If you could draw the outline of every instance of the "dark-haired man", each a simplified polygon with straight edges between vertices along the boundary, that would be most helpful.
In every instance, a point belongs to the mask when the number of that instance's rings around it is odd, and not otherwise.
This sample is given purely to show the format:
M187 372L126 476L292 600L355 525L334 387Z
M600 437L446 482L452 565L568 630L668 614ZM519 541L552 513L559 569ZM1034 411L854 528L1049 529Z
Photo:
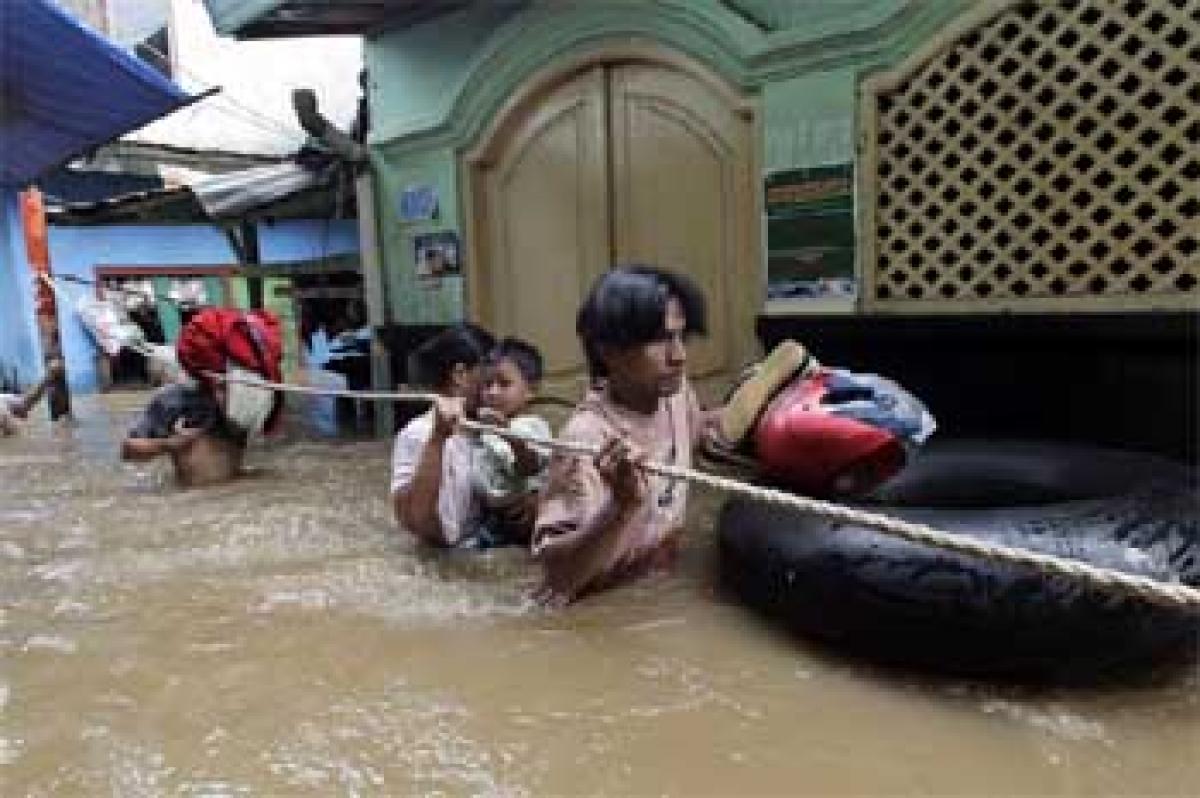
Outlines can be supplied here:
M701 410L686 375L688 337L705 332L705 299L686 276L650 266L623 266L607 272L596 281L578 313L577 327L594 385L569 420L560 437L601 450L597 458L555 452L535 527L532 551L545 570L541 599L557 604L670 564L675 556L686 509L687 483L649 474L635 467L640 458L689 468L694 448L715 426L715 416Z

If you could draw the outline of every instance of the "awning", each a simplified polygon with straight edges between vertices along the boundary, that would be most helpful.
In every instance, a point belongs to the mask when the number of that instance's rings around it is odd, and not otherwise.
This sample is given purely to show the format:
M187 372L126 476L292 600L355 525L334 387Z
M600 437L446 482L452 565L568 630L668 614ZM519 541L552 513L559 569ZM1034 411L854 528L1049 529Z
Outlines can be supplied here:
M48 0L0 0L0 184L25 184L87 150L111 140L185 104L193 99L159 72L80 23Z
M283 163L211 176L191 184L190 189L209 216L215 219L239 216L255 208L267 205L309 189L315 188L327 182L327 174L309 169L296 163Z
M46 214L51 222L60 225L86 225L141 222L194 222L250 219L266 216L281 218L349 218L355 215L353 191L339 192L337 162L328 155L306 150L296 155L292 161L202 177L184 186L131 193L93 202L52 203Z

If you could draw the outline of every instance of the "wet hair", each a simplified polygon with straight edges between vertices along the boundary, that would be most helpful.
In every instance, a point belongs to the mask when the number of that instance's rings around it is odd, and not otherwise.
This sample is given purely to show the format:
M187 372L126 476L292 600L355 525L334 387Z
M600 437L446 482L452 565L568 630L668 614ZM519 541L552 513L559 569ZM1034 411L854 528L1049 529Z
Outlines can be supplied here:
M490 352L487 359L488 364L495 364L506 359L512 361L525 379L530 385L535 385L541 381L543 374L544 366L542 356L536 347L524 340L513 337L505 337Z
M656 341L665 331L665 315L669 299L675 298L681 306L685 320L685 334L703 334L707 331L705 303L699 288L686 275L647 265L622 265L605 272L593 284L578 313L576 329L585 351L591 376L597 378L605 376L606 372L601 354L604 349L624 349Z
M439 333L419 346L412 354L420 382L437 390L447 387L456 365L460 364L468 368L481 364L487 354L495 345L495 338L483 328L471 323L460 323Z

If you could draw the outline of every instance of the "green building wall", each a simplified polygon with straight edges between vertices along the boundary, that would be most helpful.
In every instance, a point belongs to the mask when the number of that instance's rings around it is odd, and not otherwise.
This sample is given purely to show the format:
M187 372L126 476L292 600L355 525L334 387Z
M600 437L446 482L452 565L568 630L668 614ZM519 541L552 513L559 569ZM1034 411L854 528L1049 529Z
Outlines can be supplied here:
M856 85L863 74L895 65L953 17L974 5L970 0L843 0L836 2L800 2L793 0L612 0L597 3L538 0L521 6L480 3L422 25L369 38L364 54L371 77L372 132L370 142L376 183L380 247L391 322L434 323L458 320L463 317L464 289L461 276L422 281L415 273L414 237L448 229L464 235L460 192L459 155L470 148L504 102L534 73L612 41L651 41L676 50L706 65L758 101L762 114L760 147L764 172L851 162L854 154ZM411 223L400 220L399 204L402 191L411 186L432 186L439 200L437 217Z

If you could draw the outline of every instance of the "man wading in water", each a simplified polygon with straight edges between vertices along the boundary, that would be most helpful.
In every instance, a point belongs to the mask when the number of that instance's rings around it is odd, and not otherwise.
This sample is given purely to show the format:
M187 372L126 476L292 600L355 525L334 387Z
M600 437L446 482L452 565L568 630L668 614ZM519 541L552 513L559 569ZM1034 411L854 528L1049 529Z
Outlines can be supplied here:
M225 375L241 380L252 378L278 381L281 352L277 319L262 311L243 312L222 308L206 308L187 322L177 345L180 363L196 378L195 383L169 385L156 392L122 443L121 454L123 461L143 461L169 454L180 486L194 487L227 481L240 473L248 437L270 427L278 420L282 406L281 395L237 382L225 382L212 375Z
M594 385L563 428L560 438L601 449L596 458L555 450L550 464L548 482L540 504L532 544L533 555L544 567L544 581L537 598L547 603L564 603L639 575L667 567L675 560L686 508L687 482L648 474L634 465L643 459L687 468L691 466L694 447L708 434L716 435L716 414L701 410L685 374L688 336L705 333L705 304L697 287L683 275L648 266L624 266L608 271L596 281L577 316L577 331L583 344Z
M171 457L179 484L183 486L199 486L228 481L240 472L248 435L236 427L225 415L228 394L226 386L203 383L195 385L177 383L160 389L152 398L122 443L121 458L127 461L145 461L165 454Z

